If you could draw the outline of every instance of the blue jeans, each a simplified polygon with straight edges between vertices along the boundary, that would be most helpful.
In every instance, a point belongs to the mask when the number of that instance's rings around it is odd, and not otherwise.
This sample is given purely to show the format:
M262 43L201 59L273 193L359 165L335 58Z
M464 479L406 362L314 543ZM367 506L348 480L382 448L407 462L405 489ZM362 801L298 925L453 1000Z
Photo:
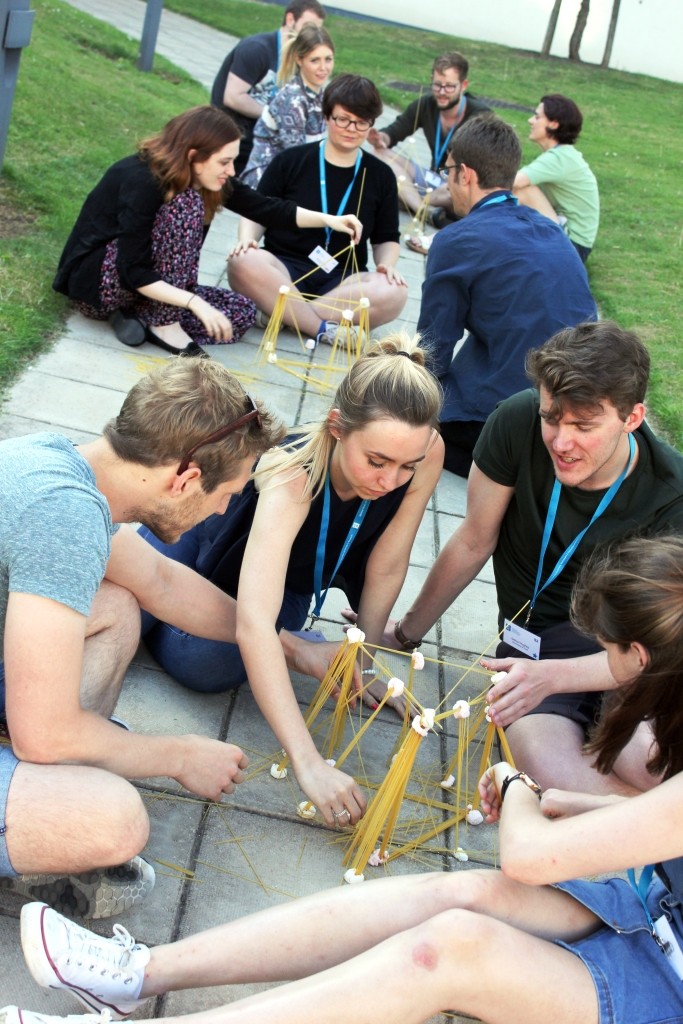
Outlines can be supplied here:
M220 693L239 687L246 679L246 672L237 644L204 639L184 632L157 619L148 612L142 611L142 635L150 652L165 671L186 688L203 693ZM195 569L199 545L196 530L190 530L174 545L163 544L149 529L142 527L139 534L157 550L174 560ZM305 623L312 596L285 590L279 621L287 630L299 630Z

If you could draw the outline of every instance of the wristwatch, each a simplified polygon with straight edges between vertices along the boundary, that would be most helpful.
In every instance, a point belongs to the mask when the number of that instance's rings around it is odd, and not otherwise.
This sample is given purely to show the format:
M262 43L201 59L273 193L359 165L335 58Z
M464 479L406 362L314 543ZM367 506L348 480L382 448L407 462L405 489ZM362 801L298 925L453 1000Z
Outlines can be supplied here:
M394 634L395 638L401 645L402 649L408 652L416 650L422 645L422 639L414 640L407 637L403 632L401 625L401 620L398 620L394 627Z
M532 777L523 771L520 771L506 778L502 785L501 792L501 803L504 801L507 790L511 783L518 780L523 781L525 785L541 799L542 793L542 789L539 783L535 781Z

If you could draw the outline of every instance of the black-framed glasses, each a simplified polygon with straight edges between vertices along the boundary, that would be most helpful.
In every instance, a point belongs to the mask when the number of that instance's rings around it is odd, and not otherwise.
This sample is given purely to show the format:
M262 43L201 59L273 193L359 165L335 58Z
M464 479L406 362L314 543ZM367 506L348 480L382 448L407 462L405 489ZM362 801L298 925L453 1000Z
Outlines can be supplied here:
M360 133L366 132L372 127L374 122L362 119L353 119L343 115L340 116L330 115L330 119L341 129L345 129L352 127Z
M453 94L460 87L460 83L441 83L431 82L430 87L432 92L437 93L443 92L447 94Z
M448 182L450 175L451 170L455 170L457 175L458 168L463 165L456 162L449 164L445 164L438 168L438 172L443 182Z
M248 411L241 416L204 438L186 452L181 461L177 470L177 475L184 473L197 450L204 446L217 442L251 421L255 421L258 429L262 430L262 422L260 413L252 397L247 394Z

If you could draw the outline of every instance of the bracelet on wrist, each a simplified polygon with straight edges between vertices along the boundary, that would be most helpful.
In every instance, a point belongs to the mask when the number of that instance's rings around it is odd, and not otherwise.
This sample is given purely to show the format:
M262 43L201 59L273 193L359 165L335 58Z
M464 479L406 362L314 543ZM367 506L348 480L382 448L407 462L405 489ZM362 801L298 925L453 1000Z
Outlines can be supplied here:
M192 302L197 296L194 292L190 297L186 304L185 309L189 309Z
M401 620L398 620L394 627L394 636L404 650L411 651L418 649L422 644L422 639L415 640L410 638L405 635L401 627Z
M501 788L501 804L503 803L509 786L513 781L522 781L532 792L536 794L540 801L542 794L542 789L539 783L525 772L521 771L507 777L504 781Z

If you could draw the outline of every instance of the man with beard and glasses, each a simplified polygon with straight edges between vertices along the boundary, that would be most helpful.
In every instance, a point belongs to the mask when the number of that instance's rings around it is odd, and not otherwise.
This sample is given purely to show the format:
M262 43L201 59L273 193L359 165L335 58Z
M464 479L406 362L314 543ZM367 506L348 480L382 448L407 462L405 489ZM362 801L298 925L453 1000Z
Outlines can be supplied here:
M255 460L282 438L283 430L263 408L257 407L236 379L220 365L201 359L177 359L141 379L126 397L121 410L97 439L78 446L57 433L39 433L0 442L0 627L4 649L0 665L0 713L11 741L0 746L0 887L91 917L103 917L123 911L153 887L154 871L138 854L148 838L149 822L139 794L127 780L169 776L196 795L216 801L242 781L247 759L238 747L199 735L138 735L110 720L128 665L139 643L140 606L181 629L214 639L235 640L235 601L194 571L161 555L128 524L142 522L168 543L213 513L224 512L231 498L245 487ZM321 678L331 655L284 632L280 634L287 661Z
M441 228L455 218L449 192L439 176L439 168L443 165L449 145L454 135L470 118L490 110L488 105L468 92L468 61L460 52L452 51L437 57L433 63L431 81L426 91L389 125L380 130L372 129L368 136L376 156L388 163L402 181L400 197L412 213L421 205L426 189L430 188L429 205L444 213L444 220L434 222ZM431 167L427 168L392 150L398 143L415 134L421 128L432 153Z

